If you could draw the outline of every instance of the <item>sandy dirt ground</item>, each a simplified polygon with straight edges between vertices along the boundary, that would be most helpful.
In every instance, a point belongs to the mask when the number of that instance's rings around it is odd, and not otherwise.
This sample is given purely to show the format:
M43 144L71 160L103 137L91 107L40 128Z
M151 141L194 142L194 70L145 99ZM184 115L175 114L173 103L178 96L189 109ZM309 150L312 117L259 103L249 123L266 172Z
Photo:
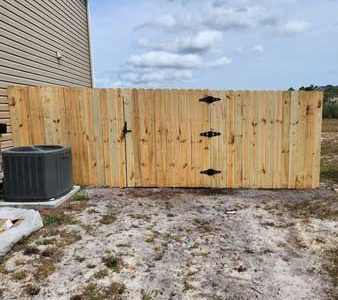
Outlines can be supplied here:
M0 299L87 299L91 300L104 299L254 299L338 299L338 198L336 193L327 189L308 191L221 190L153 189L85 189L82 193L58 210L42 212L46 226L42 230L23 241L0 262Z

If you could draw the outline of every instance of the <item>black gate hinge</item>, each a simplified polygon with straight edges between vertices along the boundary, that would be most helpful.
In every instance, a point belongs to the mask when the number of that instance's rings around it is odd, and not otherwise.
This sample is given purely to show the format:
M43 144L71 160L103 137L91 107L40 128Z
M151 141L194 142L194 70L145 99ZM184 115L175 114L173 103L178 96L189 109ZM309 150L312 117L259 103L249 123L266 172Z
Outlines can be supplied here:
M213 176L213 175L221 173L221 171L212 169L210 169L202 171L199 173L204 174L209 176Z
M198 101L203 102L204 102L208 104L210 104L214 102L222 100L220 99L222 98L218 98L211 96L207 96L203 98L202 98Z
M204 132L200 133L200 136L211 138L213 137L220 136L221 134L220 132L210 131L206 131L208 132Z

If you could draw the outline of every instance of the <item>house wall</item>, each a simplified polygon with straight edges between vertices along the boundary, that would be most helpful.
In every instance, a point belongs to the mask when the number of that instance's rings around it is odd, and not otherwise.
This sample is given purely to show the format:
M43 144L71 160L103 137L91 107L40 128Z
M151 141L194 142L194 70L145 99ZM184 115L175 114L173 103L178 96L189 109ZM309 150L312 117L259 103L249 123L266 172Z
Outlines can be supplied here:
M8 0L0 0L0 123L7 123L9 132L0 136L0 148L4 149L12 146L11 130L9 120L9 111L7 93L7 87L13 85L50 85L71 86L92 87L92 78L87 6L87 0L22 0L18 1ZM61 58L57 59L57 52L61 54Z

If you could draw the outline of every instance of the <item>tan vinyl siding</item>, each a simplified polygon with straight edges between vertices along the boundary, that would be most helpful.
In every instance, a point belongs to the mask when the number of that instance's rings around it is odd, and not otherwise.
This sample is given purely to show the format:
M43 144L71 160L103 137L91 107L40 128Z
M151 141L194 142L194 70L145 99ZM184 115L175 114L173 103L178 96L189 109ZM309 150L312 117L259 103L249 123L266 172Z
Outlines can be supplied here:
M56 4L53 1L52 5L47 4L43 1L36 2L35 0L27 0L27 2L31 7L35 11L45 18L46 14L53 22L54 26L56 26L62 30L68 30L69 36L75 40L79 41L84 45L88 45L89 42L87 36L87 32L84 32L74 20L68 17L66 17Z
M56 18L47 10L43 10L41 6L44 3L36 2L26 1L18 3L14 1L6 5L8 10L16 14L16 12L23 13L27 16L26 21L36 24L37 28L42 27L38 24L44 24L46 31L47 29L50 35L54 33L61 36L65 36L64 40L66 43L70 41L68 37L72 37L72 40L77 48L82 49L86 51L86 46L88 45L88 41L80 39L78 35L71 34L73 33L72 28L60 24L63 24ZM5 0L3 1L9 1Z
M87 1L81 0L19 0L0 0L0 123L7 123L9 133L0 136L0 145L1 149L12 147L11 128L9 118L9 108L6 88L11 85L49 85L72 86L92 87L92 75L87 13ZM55 57L58 50L62 56L60 60Z
M42 65L43 64L51 66L56 69L64 69L67 73L74 74L78 77L85 77L86 79L91 78L87 75L90 73L90 68L86 65L81 66L76 63L70 58L63 56L62 58L62 62L59 63L55 58L55 52L42 47L37 44L28 41L25 43L23 38L19 38L15 41L1 35L2 30L0 29L0 41L1 53L8 53L13 55L19 57L27 58L32 61L35 61ZM12 36L8 31L6 36ZM0 24L1 27L1 21Z
M18 29L24 33L28 36L36 37L42 45L47 47L48 49L52 49L56 51L62 51L66 56L70 57L75 61L81 63L89 63L89 60L84 50L78 48L76 44L72 41L66 42L64 40L63 34L59 33L52 32L52 30L47 30L47 28L44 30L42 25L38 25L38 22L30 22L26 21L27 15L25 19L20 19L20 15L13 14L7 10L5 15L1 14L4 10L2 6L1 7L1 2L6 0L0 0L0 16L2 22L10 26Z

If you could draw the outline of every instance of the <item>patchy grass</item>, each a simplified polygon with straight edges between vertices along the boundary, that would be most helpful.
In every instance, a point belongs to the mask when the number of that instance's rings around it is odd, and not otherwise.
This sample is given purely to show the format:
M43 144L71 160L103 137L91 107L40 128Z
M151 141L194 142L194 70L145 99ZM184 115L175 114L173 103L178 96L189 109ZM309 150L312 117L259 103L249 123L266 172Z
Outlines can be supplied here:
M210 300L223 300L223 297L218 295L213 295Z
M49 247L47 248L41 252L41 256L44 257L57 258L61 255L60 254L59 250L55 247Z
M27 245L24 250L23 253L23 254L27 256L36 255L40 253L40 251L37 247L33 246Z
M77 214L88 208L88 204L85 200L83 196L73 199L69 202L56 209L51 210L43 209L40 212L44 223L44 227L31 235L23 238L14 247L4 258L0 260L0 276L6 276L13 281L27 281L28 275L33 279L21 289L30 297L37 295L40 291L40 287L35 283L44 281L57 270L57 264L62 260L63 250L66 246L70 245L82 239L80 232L67 230L64 226L77 224L79 223L76 219ZM8 272L5 267L5 262L19 252L26 256L20 260L20 264L16 263L17 269L12 272ZM19 268L28 266L29 270L23 271ZM86 234L91 228L85 228ZM31 255L35 259L26 258Z
M101 279L107 276L108 276L108 270L104 269L98 271L94 274L94 278L97 279Z
M330 186L334 185L338 185L338 137L337 139L338 133L338 119L323 119L322 132L321 155L321 182L322 182Z
M202 257L207 258L209 256L209 252L207 251L204 251L197 253L197 255Z
M81 239L81 237L78 232L74 231L68 232L64 230L60 230L50 229L52 227L48 226L40 231L27 238L22 242L16 245L15 248L2 260L4 261L10 257L11 253L22 250L24 255L28 256L35 255L39 255L38 259L34 260L32 264L34 269L31 271L35 280L40 281L45 279L55 272L56 268L56 264L62 259L62 248L75 242ZM41 236L45 236L48 235L59 235L59 239L53 238L55 242L55 246L48 247L41 251L34 245L29 244L41 238ZM36 292L35 285L28 285L25 289L28 295L35 295L34 293ZM24 276L21 272L17 272L13 274L13 279L22 280L21 277Z
M334 161L329 164L323 164L321 167L320 175L321 177L321 181L326 183L330 185L333 184L338 184L338 158L337 161Z
M147 243L154 243L155 241L155 235L151 235L146 237L145 237L144 241Z
M51 212L43 217L43 220L44 226L59 225L59 226L63 224L74 224L75 222L74 218L72 216L64 214L65 213L58 213L54 214Z
M37 241L37 245L42 245L46 246L50 245L54 244L52 245L56 244L57 241L56 238L46 238L48 239L44 239Z
M222 193L208 197L206 191L192 193L177 189L173 201L162 202L159 193L155 189L156 199L116 199L117 189L101 189L87 192L93 199L97 199L94 215L89 215L90 207L80 213L64 208L55 210L57 215L70 215L78 223L69 225L63 219L60 225L48 225L26 240L24 248L17 253L11 252L6 268L11 272L0 276L4 281L4 299L14 290L19 294L25 285L38 283L41 288L40 298L47 295L51 298L66 297L76 300L97 299L168 299L175 297L203 299L222 299L217 295L223 295L224 287L239 298L252 299L257 294L252 288L257 280L262 282L262 292L271 289L271 293L284 297L288 291L278 291L278 275L291 277L289 283L291 292L302 298L302 289L306 299L319 299L325 288L333 295L336 282L331 281L335 273L336 260L334 251L326 252L334 243L337 237L334 232L333 222L321 222L320 219L337 220L337 202L332 191L323 189L312 191L268 191L244 190L234 196ZM290 266L296 263L304 271L297 274L280 273L280 264ZM224 273L224 266L219 261L224 261L230 271L245 276L244 280L233 280ZM29 277L16 282L12 278L13 273L27 269ZM31 257L21 255L27 246L38 248L38 252L32 251ZM228 217L224 212L245 207L249 203L246 210ZM257 238L257 231L262 241L261 246L251 242ZM115 284L110 285L111 281L126 282L128 293L123 285ZM302 285L293 285L292 276L299 278ZM265 267L276 262L276 271ZM23 265L14 265L17 259L24 259ZM216 274L219 279L210 282L211 274ZM277 260L272 253L280 253L284 256ZM282 224L292 224L287 228L279 229ZM99 223L102 218L106 220L102 223L113 224L104 226ZM313 281L314 285L313 293L308 288ZM170 196L173 190L164 191ZM84 202L74 201L76 205ZM82 237L84 242L77 243ZM74 290L74 281L78 286ZM28 299L35 297L24 295ZM136 223L139 227L134 229Z
M120 273L121 269L121 268L123 264L122 260L113 256L107 256L102 259L103 262L106 266L107 267L117 273Z
M106 225L112 224L112 223L116 221L116 217L112 214L108 213L110 214L102 215L102 217L100 221L101 224Z
M27 271L18 271L14 273L13 273L11 277L13 280L20 281L25 279L29 276L28 275Z
M7 269L6 271L5 263L4 259L0 258L0 274L7 274Z
M69 232L65 230L63 230L59 232L59 234L61 239L59 243L57 243L61 246L66 246L74 243L82 239L82 238L79 232L77 231L71 231Z
M15 261L15 265L18 266L26 265L25 264L26 260L24 259L16 259Z
M199 219L195 219L194 218L193 223L196 227L196 231L197 230L203 233L212 232L214 229L212 225L211 221Z
M72 213L79 213L86 209L90 206L88 203L88 201L72 201L67 203L61 208L64 210L66 210Z
M338 119L323 119L322 126L322 132L337 132L338 130L337 125L338 127Z
M100 287L97 285L93 283L89 283L88 285L84 287L83 292L82 294L73 296L72 295L71 300L76 300L80 299L85 300L95 300L116 299L121 299L121 295L125 292L125 285L116 282L112 282L109 287Z
M324 270L329 274L332 279L334 285L337 286L338 286L338 245L336 248L325 251L324 256L325 257L327 261L324 265Z
M86 194L80 193L77 194L72 197L73 202L74 201L82 202L84 201L88 201L89 199L89 198Z
M94 208L89 208L87 211L88 214L95 214L99 212Z
M25 286L24 290L26 294L30 296L34 296L38 295L40 291L40 287L38 285L34 284L27 284L29 285Z
M154 290L148 291L142 289L141 292L141 299L144 300L151 300L156 299L157 293L158 295L157 291L152 291Z
M55 263L57 263L53 260L49 260L45 259L40 261L38 266L35 272L34 277L38 280L46 279L48 277L55 272L56 268Z
M95 228L95 226L88 224L82 224L80 225L83 230L85 230L86 234L92 234L94 232Z
M172 242L181 243L182 241L181 237L177 235L173 235L168 233L162 235L163 240L170 242Z
M331 196L329 197L325 197L318 199L314 199L294 201L282 202L275 204L270 204L265 206L264 209L275 215L281 215L290 216L293 218L304 219L302 220L307 221L311 218L324 219L338 220L338 196Z
M118 282L115 282L111 283L109 287L107 289L109 294L107 295L111 294L109 295L121 295L125 292L126 288L124 284L116 283Z

